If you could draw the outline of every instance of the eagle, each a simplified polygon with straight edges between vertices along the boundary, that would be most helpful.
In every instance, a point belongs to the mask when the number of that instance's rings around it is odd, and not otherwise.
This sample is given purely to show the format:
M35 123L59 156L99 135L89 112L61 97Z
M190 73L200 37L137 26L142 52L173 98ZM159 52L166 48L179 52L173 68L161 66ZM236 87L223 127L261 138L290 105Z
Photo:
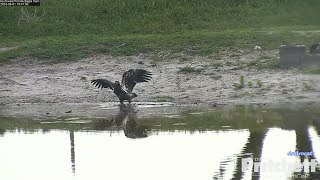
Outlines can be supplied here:
M129 104L130 104L133 98L137 97L137 93L132 93L133 89L137 83L147 82L152 79L152 73L146 70L142 69L131 69L123 73L121 83L121 85L119 81L112 82L106 79L95 79L91 80L91 83L97 87L102 89L103 88L108 88L112 90L116 94L119 99L121 105L124 105L123 104L125 100L129 102ZM124 90L124 86L125 88L127 90Z

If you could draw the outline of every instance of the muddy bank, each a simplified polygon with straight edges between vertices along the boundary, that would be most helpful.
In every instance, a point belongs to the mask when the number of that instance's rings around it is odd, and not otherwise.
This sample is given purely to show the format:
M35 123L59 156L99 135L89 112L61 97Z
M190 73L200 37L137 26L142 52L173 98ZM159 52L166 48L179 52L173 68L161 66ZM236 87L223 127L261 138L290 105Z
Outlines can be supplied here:
M25 103L17 105L15 104L9 104L0 107L0 117L11 117L28 119L37 120L55 119L59 118L65 120L73 120L76 116L76 119L91 119L108 118L112 118L121 112L128 111L129 109L131 113L138 114L139 117L164 117L173 118L177 116L183 112L195 112L208 110L211 109L207 106L185 106L187 105L178 106L172 103L166 102L150 103L152 102L134 102L129 106L124 106L120 108L118 103Z
M91 85L90 80L96 78L107 78L112 81L121 80L122 73L131 68L141 68L149 70L154 74L152 80L148 83L142 83L137 85L134 90L138 95L134 102L158 102L167 101L179 104L237 104L260 103L297 102L317 102L320 98L320 87L319 83L320 75L314 75L304 74L297 70L263 69L259 70L255 67L257 63L264 63L278 57L278 51L248 51L233 53L221 52L217 55L204 57L181 55L169 55L164 53L156 56L152 54L143 54L136 56L115 57L102 55L85 59L75 62L48 64L32 59L18 59L0 65L0 104L39 103L84 103L117 102L117 97L109 90L100 90ZM192 67L184 73L178 71L184 67ZM244 86L239 88L241 75L244 79Z

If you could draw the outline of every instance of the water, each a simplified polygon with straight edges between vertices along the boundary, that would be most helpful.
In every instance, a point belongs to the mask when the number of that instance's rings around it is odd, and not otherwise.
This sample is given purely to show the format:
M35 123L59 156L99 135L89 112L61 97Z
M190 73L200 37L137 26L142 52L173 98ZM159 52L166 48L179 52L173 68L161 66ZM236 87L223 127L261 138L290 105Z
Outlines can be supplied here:
M104 179L137 179L141 180L148 179L196 180L217 179L258 179L262 180L279 179L300 179L305 176L311 179L320 179L319 164L316 168L316 172L293 172L297 169L290 164L296 165L306 159L310 161L314 159L320 161L320 113L318 104L257 106L224 106L212 109L201 107L177 107L157 104L152 106L143 104L119 109L118 107L106 105L36 105L26 105L0 107L0 169L0 180L48 180L65 179L69 180ZM297 151L304 152L313 152L312 156L288 156L288 152ZM261 163L260 172L254 172L255 165L246 161L250 160ZM73 113L64 113L71 108Z

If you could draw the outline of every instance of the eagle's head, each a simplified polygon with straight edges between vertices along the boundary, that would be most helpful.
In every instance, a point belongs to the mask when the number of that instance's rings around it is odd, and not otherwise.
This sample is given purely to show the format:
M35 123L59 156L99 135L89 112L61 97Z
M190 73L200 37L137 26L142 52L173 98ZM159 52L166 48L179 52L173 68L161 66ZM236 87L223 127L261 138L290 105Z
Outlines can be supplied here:
M137 95L136 93L131 93L130 96L132 100L134 98L138 96Z

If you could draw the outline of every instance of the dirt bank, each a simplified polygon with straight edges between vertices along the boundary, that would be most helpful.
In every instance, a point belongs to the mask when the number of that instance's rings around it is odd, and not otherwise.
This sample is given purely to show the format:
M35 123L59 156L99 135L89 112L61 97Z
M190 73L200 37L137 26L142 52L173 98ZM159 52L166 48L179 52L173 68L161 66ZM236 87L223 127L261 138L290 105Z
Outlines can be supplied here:
M177 103L190 104L199 103L210 104L214 103L223 104L239 104L296 101L312 102L320 100L320 87L319 83L320 75L314 75L304 74L297 70L264 69L258 70L256 64L267 63L278 56L277 51L248 51L235 53L221 52L217 55L202 57L176 54L172 55L164 53L155 54L141 54L137 56L114 57L101 55L74 62L49 64L33 59L17 59L1 65L0 70L0 101L1 105L16 103L47 103L64 102L68 103L89 102L113 102L118 101L115 95L108 90L99 90L90 84L90 80L94 78L107 78L112 81L120 79L123 72L131 68L144 68L154 73L152 82L138 84L134 91L139 95L134 101L169 101ZM179 73L179 69L190 65L191 69L186 68L186 73ZM240 76L244 76L244 88L240 86Z

